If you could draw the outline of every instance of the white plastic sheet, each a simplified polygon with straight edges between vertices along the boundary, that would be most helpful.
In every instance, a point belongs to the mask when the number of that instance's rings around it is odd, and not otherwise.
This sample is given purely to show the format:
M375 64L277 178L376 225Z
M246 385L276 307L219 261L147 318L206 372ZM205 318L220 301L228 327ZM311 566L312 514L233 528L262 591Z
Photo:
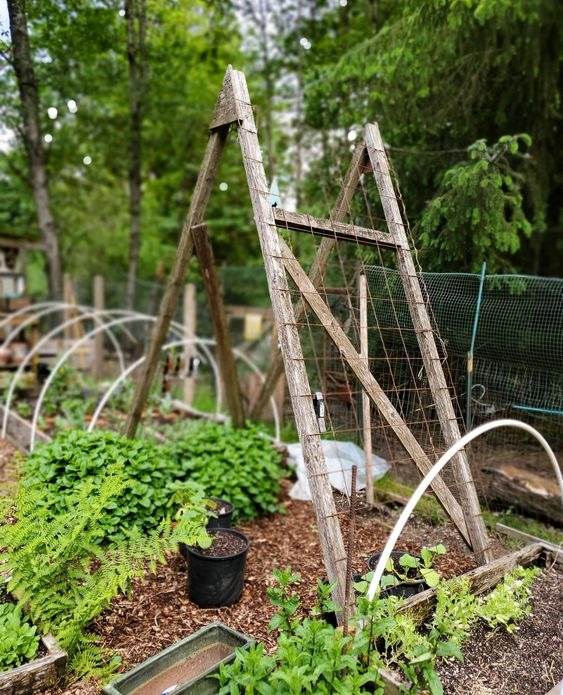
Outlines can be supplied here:
M321 442L326 461L330 482L333 488L348 496L351 488L352 466L356 464L358 468L357 477L357 491L366 488L365 462L364 451L352 442L325 440ZM304 459L300 442L287 445L290 462L296 469L297 481L292 487L289 494L292 499L307 501L311 500L311 496ZM373 481L381 478L390 468L389 464L384 459L372 454L372 473Z

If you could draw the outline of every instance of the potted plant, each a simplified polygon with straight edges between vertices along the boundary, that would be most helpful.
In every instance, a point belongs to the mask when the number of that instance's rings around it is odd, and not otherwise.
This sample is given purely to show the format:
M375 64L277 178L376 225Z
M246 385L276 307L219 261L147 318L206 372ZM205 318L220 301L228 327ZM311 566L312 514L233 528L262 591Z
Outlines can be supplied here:
M213 515L209 520L207 524L207 529L226 528L231 528L234 505L224 499L216 497L212 497L210 501L209 507Z
M446 553L446 548L441 544L431 547L423 547L420 552L420 556L415 556L403 551L393 551L386 565L386 571L381 580L382 595L395 595L403 598L407 598L438 584L441 575L432 567L435 557ZM376 566L382 553L378 552L370 556L368 560L368 567L372 572ZM369 573L364 579L369 582L373 574Z
M217 693L218 682L215 676L221 666L230 663L234 658L236 649L247 647L252 641L249 637L233 630L219 622L208 625L186 638L174 644L138 665L128 672L119 676L102 690L107 695L129 695L135 693L171 693L178 695Z
M242 532L232 529L219 528L209 531L213 543L207 548L202 548L191 546L186 546L186 554L188 573L188 594L190 599L200 607L219 607L231 605L239 600L243 590L245 566L247 553L250 544L248 538Z

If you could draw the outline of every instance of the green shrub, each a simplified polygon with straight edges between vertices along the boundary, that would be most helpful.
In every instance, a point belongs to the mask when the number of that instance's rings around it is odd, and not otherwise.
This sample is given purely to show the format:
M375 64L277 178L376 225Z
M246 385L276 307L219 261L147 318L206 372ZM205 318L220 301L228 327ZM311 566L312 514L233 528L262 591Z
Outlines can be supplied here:
M156 563L164 561L166 552L178 549L178 544L208 546L211 540L206 532L207 512L202 490L196 485L191 486L189 502L179 510L173 523L169 517L154 523L151 531L143 534L135 527L125 540L106 548L100 548L99 541L105 530L106 511L120 499L129 486L123 466L110 466L107 473L98 481L88 480L69 493L65 511L53 515L42 503L42 489L21 485L0 523L0 572L9 576L8 590L17 600L20 607L43 633L52 632L69 655L70 669L77 675L105 675L117 665L118 660L98 643L98 638L87 630L90 623L106 608L118 593L127 591L133 579L142 577L146 571L155 569Z
M0 671L11 669L33 659L37 653L39 642L36 627L31 625L24 617L21 609L18 605L8 602L0 603Z
M261 514L279 511L280 482L289 472L283 467L280 454L260 428L250 424L240 429L211 422L199 422L185 428L178 434L172 436L168 446L170 456L186 476L202 485L208 495L226 498L235 505L237 519L251 519Z
M131 440L112 432L96 431L90 433L80 430L71 430L60 434L50 443L39 447L29 456L24 466L23 485L40 489L42 493L39 503L48 508L52 516L68 511L69 500L84 481L91 481L96 489L112 465L122 465L127 475L127 482L123 492L109 503L104 517L100 522L100 531L104 537L113 542L124 539L135 526L141 531L153 530L155 524L173 511L176 499L181 492L182 486L175 480L182 475L182 471L167 455L162 449L147 441Z

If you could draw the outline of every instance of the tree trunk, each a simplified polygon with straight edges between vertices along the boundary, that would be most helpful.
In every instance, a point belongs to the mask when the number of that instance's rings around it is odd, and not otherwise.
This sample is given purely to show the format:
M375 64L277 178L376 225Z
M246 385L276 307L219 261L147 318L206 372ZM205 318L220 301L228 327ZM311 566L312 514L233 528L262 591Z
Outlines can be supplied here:
M129 260L125 303L127 308L133 308L135 297L135 287L138 270L141 236L141 219L142 185L141 173L142 159L142 145L141 141L145 85L146 4L144 0L125 0L125 7L127 30L127 50L129 70L130 130L129 200L130 220Z
M14 67L19 89L23 122L23 134L36 210L38 225L45 248L49 269L49 286L52 297L60 299L62 295L62 270L56 226L51 211L47 176L39 115L39 103L38 90L30 48L25 8L25 0L8 0L8 6Z

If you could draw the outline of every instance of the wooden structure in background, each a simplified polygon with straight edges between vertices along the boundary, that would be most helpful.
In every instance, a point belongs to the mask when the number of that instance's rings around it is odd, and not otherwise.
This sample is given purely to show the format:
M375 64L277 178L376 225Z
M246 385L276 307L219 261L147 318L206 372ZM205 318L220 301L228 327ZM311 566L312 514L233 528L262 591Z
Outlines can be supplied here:
M206 225L200 224L192 228L192 233L197 257L199 262L213 326L217 349L219 366L226 399L233 424L237 427L242 427L245 422L245 417L232 347L219 279L216 270L214 256Z
M423 473L429 470L432 463L367 366L365 357L353 346L317 290L331 250L338 241L349 240L357 244L380 244L395 251L425 367L447 445L460 436L414 264L408 244L379 131L376 125L367 125L364 139L356 149L331 219L325 220L272 208L253 112L244 74L229 67L217 103L207 147L181 237L175 264L168 283L148 350L143 375L138 383L125 434L134 436L177 301L187 261L193 252L195 236L199 234L228 131L232 126L237 132L256 226L260 242L288 388L307 470L328 581L336 582L335 601L344 606L346 555L321 442L321 436L299 335L296 316L303 315L307 304L331 338L386 422ZM480 563L488 559L488 540L477 497L465 456L460 454L456 464L461 506L441 478L435 478L432 488L462 535L473 548ZM373 171L384 208L388 229L386 233L342 223L360 178L367 166ZM324 236L308 276L278 232L279 227ZM291 299L288 276L300 290L301 298L295 309ZM266 381L268 399L277 381L277 377Z
M93 374L95 379L101 379L103 371L103 363L104 357L103 353L104 341L104 336L103 332L99 332L94 338ZM105 299L104 278L100 275L94 276L93 290L94 308L99 311L105 309Z
M184 288L183 309L183 323L185 332L184 336L186 340L195 336L197 323L197 313L196 288L193 283L187 283ZM195 392L195 374L193 374L193 366L192 361L196 354L195 347L195 343L185 345L183 358L186 374L184 380L184 401L186 405L192 406Z

